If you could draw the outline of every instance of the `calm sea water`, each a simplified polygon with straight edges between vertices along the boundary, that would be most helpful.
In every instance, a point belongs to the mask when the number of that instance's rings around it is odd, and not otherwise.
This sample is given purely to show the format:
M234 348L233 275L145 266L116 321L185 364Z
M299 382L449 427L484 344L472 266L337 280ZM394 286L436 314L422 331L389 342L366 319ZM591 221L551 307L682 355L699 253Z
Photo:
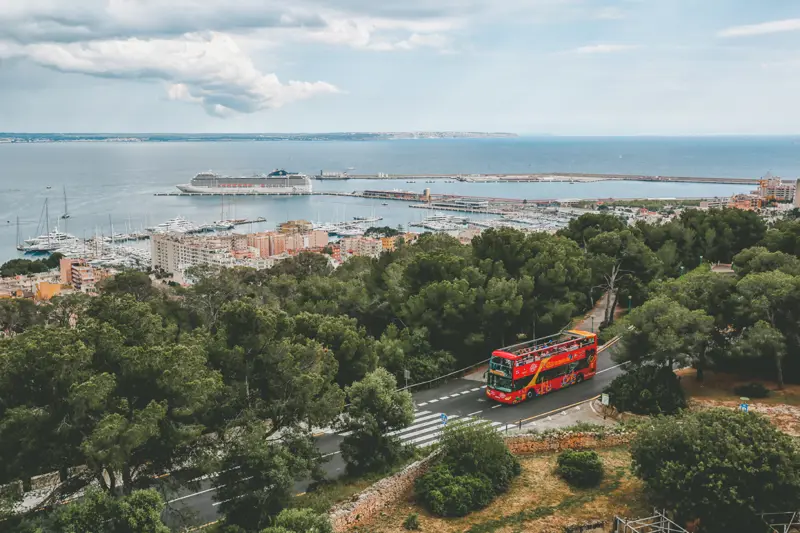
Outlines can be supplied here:
M174 185L188 182L196 172L210 169L232 175L268 171L277 167L314 174L321 170L340 171L353 167L352 173L473 173L584 172L753 178L770 171L785 178L800 176L800 138L552 138L352 142L143 143L139 144L92 143L16 144L0 145L0 260L16 256L16 216L20 219L20 235L27 238L36 232L45 199L49 199L51 227L64 210L63 187L67 190L70 219L60 221L61 228L79 236L114 231L138 229L181 215L197 223L216 221L221 215L242 218L266 217L269 221L252 229L271 228L287 218L304 218L319 221L338 221L373 213L384 217L386 224L394 226L422 219L425 213L398 201L387 206L371 200L321 196L240 198L223 206L217 197L156 197L153 193L174 191ZM316 190L405 189L419 191L429 186L432 192L519 198L669 197L721 196L750 190L750 186L621 182L601 182L588 184L546 183L515 184L407 183L403 180L313 182Z

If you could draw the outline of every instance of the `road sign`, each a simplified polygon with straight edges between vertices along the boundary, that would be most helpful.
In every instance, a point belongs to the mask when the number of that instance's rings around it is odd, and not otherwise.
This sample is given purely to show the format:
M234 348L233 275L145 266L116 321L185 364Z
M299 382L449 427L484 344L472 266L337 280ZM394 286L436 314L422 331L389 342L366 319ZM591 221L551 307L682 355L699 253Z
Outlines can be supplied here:
M741 403L740 406L741 411L747 413L748 411L748 407L749 407L747 403Z
M601 396L601 401L602 405L607 406L611 405L610 404L610 398L608 394L607 393L603 393Z
M448 418L446 414L442 413L441 414L440 416L442 423L443 426L447 424Z
M410 370L404 370L404 376L406 380L411 378L411 375Z
M740 402L741 402L739 406L741 411L746 413L748 412L749 404L749 398L747 397L740 397Z

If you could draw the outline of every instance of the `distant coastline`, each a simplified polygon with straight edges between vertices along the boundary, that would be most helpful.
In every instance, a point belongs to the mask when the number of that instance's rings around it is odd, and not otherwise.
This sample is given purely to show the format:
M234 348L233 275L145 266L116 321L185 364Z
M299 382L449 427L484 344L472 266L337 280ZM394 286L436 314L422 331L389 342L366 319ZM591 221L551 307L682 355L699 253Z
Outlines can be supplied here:
M377 141L425 139L470 139L493 138L515 138L518 134L501 132L453 132L449 131L437 132L427 131L423 132L343 132L321 133L291 133L279 134L275 133L253 134L139 134L117 133L98 134L94 133L0 133L0 144L30 143L81 142L107 142L126 143L149 142L245 142L262 141L266 142L287 141Z

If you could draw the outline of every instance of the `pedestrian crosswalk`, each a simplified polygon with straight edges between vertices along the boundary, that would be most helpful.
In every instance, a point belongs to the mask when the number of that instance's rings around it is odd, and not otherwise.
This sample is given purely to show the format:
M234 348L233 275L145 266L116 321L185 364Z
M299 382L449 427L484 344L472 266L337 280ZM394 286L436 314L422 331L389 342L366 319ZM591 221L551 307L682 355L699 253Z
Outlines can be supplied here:
M444 427L442 415L446 413L423 410L419 410L414 412L414 421L408 427L388 433L397 436L402 442L418 447L428 447L440 441L442 431ZM516 427L516 425L508 425L501 422L491 421L482 418L470 416L461 416L453 414L447 416L447 423L457 422L468 425L484 423L498 431L504 431ZM348 436L353 432L336 433L341 436Z

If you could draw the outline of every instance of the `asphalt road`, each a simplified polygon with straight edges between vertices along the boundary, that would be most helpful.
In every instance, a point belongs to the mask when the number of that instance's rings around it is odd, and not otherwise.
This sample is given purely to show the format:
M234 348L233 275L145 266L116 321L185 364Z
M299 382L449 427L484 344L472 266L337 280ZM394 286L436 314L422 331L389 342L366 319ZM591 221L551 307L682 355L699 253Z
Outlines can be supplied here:
M401 441L417 446L429 446L437 442L442 423L441 415L445 414L449 420L467 419L488 421L498 432L514 428L519 420L558 411L566 407L597 396L623 369L611 360L612 347L598 354L598 371L595 377L582 383L515 405L500 404L486 398L483 382L463 378L447 382L435 388L413 393L415 405L415 420L413 424L397 433ZM203 478L180 488L161 487L168 503L164 517L169 526L202 525L219 519L219 505L214 499L213 479ZM344 471L344 463L339 452L339 446L343 439L342 435L335 433L324 433L316 437L317 448L326 459L324 469L328 477L335 478ZM298 494L304 492L311 481L301 481L294 486Z

